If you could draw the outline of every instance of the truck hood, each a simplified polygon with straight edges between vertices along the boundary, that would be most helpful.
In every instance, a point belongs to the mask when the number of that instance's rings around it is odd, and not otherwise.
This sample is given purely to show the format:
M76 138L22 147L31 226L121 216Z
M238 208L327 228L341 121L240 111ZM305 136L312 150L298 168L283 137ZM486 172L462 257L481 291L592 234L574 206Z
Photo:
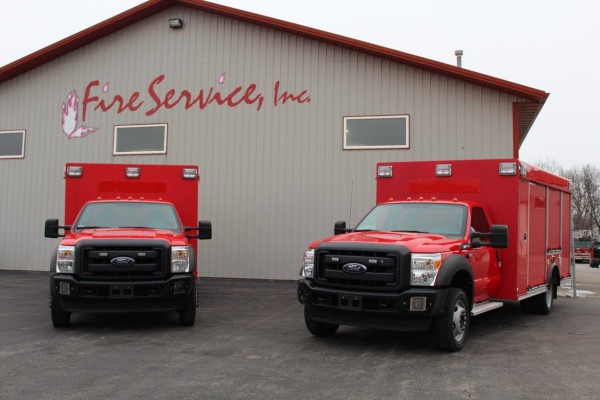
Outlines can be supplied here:
M400 245L406 247L412 252L433 253L449 251L457 251L461 244L466 241L462 238L448 238L444 236L435 234L426 234L399 232L352 232L345 234L332 236L322 240L311 243L310 248L315 248L322 243L362 243L369 244Z
M130 228L104 228L100 229L86 229L79 232L71 232L63 239L63 244L68 245L73 245L82 240L99 240L122 239L149 240L163 240L173 245L186 245L188 242L184 234L180 232L175 232L168 230L157 229L139 228L134 229Z

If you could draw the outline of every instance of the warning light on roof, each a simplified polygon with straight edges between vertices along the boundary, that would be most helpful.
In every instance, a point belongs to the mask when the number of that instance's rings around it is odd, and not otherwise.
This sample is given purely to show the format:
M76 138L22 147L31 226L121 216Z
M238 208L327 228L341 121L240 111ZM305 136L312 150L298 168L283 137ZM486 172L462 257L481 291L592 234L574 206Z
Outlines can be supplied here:
M131 179L136 179L140 177L140 168L138 167L126 167L125 172L125 174L126 178Z
M392 166L390 165L379 165L378 168L377 174L378 178L391 178L393 175Z
M66 170L66 175L69 177L74 178L78 178L82 176L83 168L82 166L68 166Z
M452 175L452 164L436 164L435 174L439 177L448 177Z
M515 162L503 162L499 164L499 173L500 175L509 176L513 176L517 174L517 163Z
M186 179L193 180L198 178L198 170L194 168L183 168L182 171L182 175L183 179Z

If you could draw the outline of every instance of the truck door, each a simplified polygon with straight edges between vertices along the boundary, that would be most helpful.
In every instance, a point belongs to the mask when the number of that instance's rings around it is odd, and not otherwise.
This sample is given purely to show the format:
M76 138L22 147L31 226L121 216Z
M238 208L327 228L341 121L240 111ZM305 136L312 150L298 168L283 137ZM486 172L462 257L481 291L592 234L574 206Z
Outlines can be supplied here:
M500 283L500 272L496 256L496 250L490 246L490 238L481 237L482 246L478 248L473 248L470 252L472 256L469 259L473 269L475 289L475 302L479 302L487 300L496 296ZM480 207L473 207L471 214L471 230L484 233L490 231L490 224L484 210Z

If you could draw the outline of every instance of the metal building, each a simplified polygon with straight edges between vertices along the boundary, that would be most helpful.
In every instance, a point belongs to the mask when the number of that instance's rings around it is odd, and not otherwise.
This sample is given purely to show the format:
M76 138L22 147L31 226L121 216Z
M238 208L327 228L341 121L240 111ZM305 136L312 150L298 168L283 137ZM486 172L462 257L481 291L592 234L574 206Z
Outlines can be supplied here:
M200 274L204 276L277 279L295 279L308 242L331 234L335 220L347 220L351 226L374 205L375 163L382 161L518 157L518 149L549 94L543 91L353 39L198 0L152 0L0 69L0 269L47 270L54 242L43 237L43 222L51 216L64 220L64 193L63 170L65 162L196 164L201 168L200 216L213 222L213 239L200 243Z

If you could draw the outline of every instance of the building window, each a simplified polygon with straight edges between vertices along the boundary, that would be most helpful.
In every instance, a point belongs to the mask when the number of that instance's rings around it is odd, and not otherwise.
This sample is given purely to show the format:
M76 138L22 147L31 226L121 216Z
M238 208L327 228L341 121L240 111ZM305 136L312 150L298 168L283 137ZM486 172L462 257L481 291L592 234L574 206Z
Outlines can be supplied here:
M167 124L154 124L152 125L137 125L115 126L114 131L114 142L113 155L150 154L166 154L167 136Z
M20 130L16 131L0 131L0 159L24 158L25 138L25 130Z
M392 115L390 116L374 116L352 117L344 117L344 149L405 149L409 148L409 115Z

